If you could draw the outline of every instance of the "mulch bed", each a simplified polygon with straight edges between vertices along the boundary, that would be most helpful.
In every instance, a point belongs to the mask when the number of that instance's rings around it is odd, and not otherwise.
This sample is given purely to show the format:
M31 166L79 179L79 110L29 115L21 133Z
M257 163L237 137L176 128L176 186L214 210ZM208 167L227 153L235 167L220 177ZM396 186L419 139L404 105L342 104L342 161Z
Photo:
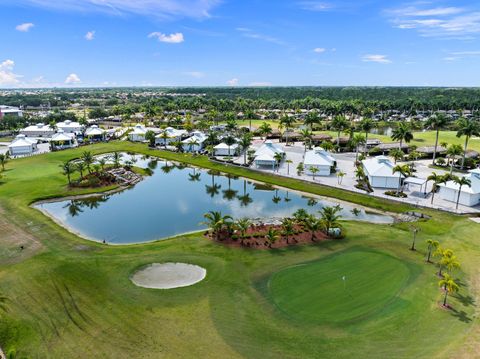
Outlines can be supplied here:
M210 239L217 242L228 246L249 248L256 249L275 249L299 245L316 243L330 239L324 232L318 231L314 233L315 237L313 241L311 233L299 225L295 225L294 228L296 233L289 236L287 244L287 238L283 235L281 226L277 225L256 225L249 228L242 241L241 234L237 231L234 232L233 236L229 236L228 233L220 233L217 241L209 231L205 232L205 236ZM271 227L278 232L278 239L272 244L264 237Z

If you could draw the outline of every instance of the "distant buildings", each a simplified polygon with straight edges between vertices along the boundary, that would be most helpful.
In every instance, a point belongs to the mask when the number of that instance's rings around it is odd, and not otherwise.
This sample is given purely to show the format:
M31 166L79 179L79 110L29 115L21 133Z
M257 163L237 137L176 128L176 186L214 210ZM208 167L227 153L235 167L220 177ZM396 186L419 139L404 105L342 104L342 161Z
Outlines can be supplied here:
M238 153L239 149L239 147L236 143L229 146L228 145L224 143L220 143L214 147L214 155L217 156L233 156Z
M86 129L84 134L85 138L87 138L91 141L103 141L105 138L105 130L104 130L100 128L96 125L92 125Z
M20 131L20 135L21 133L27 137L46 138L50 138L55 132L55 129L51 127L48 125L42 123L38 123L27 127Z
M148 128L140 124L136 124L133 129L128 135L129 140L133 142L143 142L146 140L145 136L148 131L152 131L157 134L161 131L157 128Z
M14 107L10 106L0 105L0 119L1 119L6 115L14 116L23 117L23 111L18 108L19 107Z
M207 138L207 137L203 132L197 131L192 132L192 136L182 141L182 148L184 152L196 152L200 151L204 148L204 144Z
M53 135L50 140L50 143L53 150L60 150L65 149L72 148L76 146L75 135L72 133L66 133L62 130L58 130L58 132Z
M65 133L72 133L76 134L82 132L83 128L83 126L78 122L73 122L69 120L64 121L66 122L60 122L56 125L58 129L63 131Z
M171 127L167 127L167 128L160 132L156 137L155 144L164 146L169 145L174 142L178 142L182 140L187 134L187 130L178 130Z

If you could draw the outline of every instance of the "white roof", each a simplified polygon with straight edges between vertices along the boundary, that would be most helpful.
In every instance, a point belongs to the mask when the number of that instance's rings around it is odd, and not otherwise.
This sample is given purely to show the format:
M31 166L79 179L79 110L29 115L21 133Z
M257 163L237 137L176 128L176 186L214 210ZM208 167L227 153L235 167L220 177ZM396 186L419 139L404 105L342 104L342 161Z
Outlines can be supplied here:
M461 192L472 194L476 194L480 193L480 171L479 169L475 169L468 172L471 172L465 176L463 176L471 181L471 186L462 186ZM449 181L445 184L439 184L440 187L443 187L451 189L458 191L460 186L453 181Z
M78 122L73 122L69 120L64 121L66 122L61 122L57 123L57 127L60 128L78 128L83 126Z
M64 131L60 130L55 134L51 137L52 142L53 141L70 141L72 140L72 136L64 133Z
M255 157L255 161L266 161L271 162L276 161L274 157L271 154L267 153L263 153Z
M394 164L390 160L387 156L378 156L370 159L363 160L362 163L368 175L372 176L387 177L393 177L397 178L400 176L404 176L399 173L393 173Z
M323 149L319 148L317 148L312 150L305 153L305 157L304 162L305 165L314 165L329 166L333 166L335 161L335 160L331 155L331 154Z
M39 124L31 125L23 129L22 131L29 132L33 132L33 131L37 132L39 131L50 132L54 132L54 129L53 129L48 125L41 123L37 123Z
M33 139L28 138L23 135L19 134L21 135L16 136L16 138L12 141L8 147L11 148L18 147L22 147L31 146L37 143L37 141Z
M417 185L424 185L427 181L426 179L422 178L413 177L409 177L404 180L404 183L414 184Z
M234 149L238 147L238 143L237 145L236 143L231 145L232 146L228 146L228 145L224 143L221 143L217 145L213 148L216 149L226 149L226 150L230 149Z
M106 132L105 131L97 126L98 125L92 125L91 127L87 128L86 132L85 130L85 135L87 136L102 135Z
M268 140L267 140L261 147L256 150L255 155L257 157L264 154L268 154L273 158L276 152L277 153L284 154L285 152L281 146L277 144L272 143L272 141Z
M158 138L163 138L163 133L166 133L168 136L168 138L175 138L180 137L187 133L187 131L185 130L178 130L171 127L167 127L165 130L161 131L159 135L155 136Z
M195 131L192 136L182 141L184 143L188 144L194 142L203 143L206 139L207 137L201 132Z

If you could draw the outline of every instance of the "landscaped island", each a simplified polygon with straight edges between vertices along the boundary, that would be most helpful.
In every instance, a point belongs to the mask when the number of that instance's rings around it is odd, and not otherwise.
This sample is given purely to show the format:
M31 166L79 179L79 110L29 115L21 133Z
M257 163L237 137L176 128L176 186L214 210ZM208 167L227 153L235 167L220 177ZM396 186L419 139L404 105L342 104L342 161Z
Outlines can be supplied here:
M268 358L364 357L469 358L477 352L479 340L475 306L480 289L476 280L478 261L477 225L467 218L427 209L421 211L431 219L410 223L379 224L355 221L342 221L341 226L346 238L341 240L323 240L320 232L303 229L296 228L309 234L309 245L255 251L245 248L220 245L197 232L168 240L125 246L111 246L81 239L29 206L38 200L88 194L99 189L69 187L60 167L64 162L78 159L86 149L94 154L128 151L185 163L313 195L325 195L354 203L353 207L369 206L385 212L403 213L413 209L407 205L267 174L210 162L204 157L146 149L144 145L119 142L13 160L8 163L0 183L2 240L0 244L0 289L8 309L0 321L0 342L5 351L16 349L19 356L60 357L170 357ZM154 263L188 263L206 269L207 277L195 285L167 290L138 287L130 280L138 270ZM165 220L162 211L152 211L152 222ZM105 186L102 190L112 190L117 186Z

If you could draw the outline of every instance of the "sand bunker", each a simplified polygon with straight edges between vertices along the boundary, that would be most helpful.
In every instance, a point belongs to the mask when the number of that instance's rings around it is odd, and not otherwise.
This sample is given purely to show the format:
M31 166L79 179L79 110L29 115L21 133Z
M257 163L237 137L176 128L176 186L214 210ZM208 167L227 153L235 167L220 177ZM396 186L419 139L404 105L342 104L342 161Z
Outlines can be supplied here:
M206 270L203 268L195 265L182 263L154 263L136 272L131 278L132 281L135 285L146 288L161 289L169 289L189 286L197 283L203 280L206 275Z

